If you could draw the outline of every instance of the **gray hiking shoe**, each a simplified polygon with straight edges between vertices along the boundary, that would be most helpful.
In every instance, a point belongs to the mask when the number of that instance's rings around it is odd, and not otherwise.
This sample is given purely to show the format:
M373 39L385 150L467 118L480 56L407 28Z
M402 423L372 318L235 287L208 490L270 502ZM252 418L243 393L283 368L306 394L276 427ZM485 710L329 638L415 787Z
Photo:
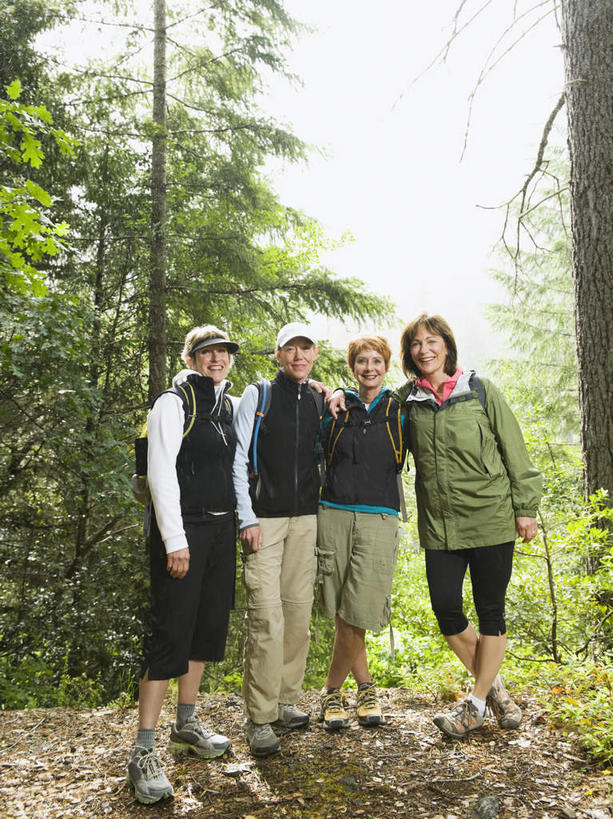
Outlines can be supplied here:
M154 748L146 748L139 746L134 746L130 754L127 769L127 780L134 788L136 800L144 804L151 804L161 800L173 797L174 793L173 789L163 770L161 762Z
M191 752L208 759L220 756L227 750L231 743L227 737L215 733L201 722L196 716L192 715L180 730L174 724L171 730L168 748L172 753Z
M333 691L330 693L322 693L321 702L320 720L323 721L323 726L326 730L331 731L347 728L349 724L349 715L346 711L344 697L340 691Z
M375 726L383 723L383 719L376 688L375 683L369 683L358 689L357 696L357 715L359 724L366 726Z
M510 696L500 676L497 676L487 696L486 703L496 718L500 727L507 729L515 729L520 725L523 715L521 709L513 700Z
M292 704L279 703L278 708L278 717L277 722L282 726L286 728L296 728L306 726L309 722L309 714L299 709L296 705Z
M484 717L480 716L477 708L468 698L456 704L456 705L450 712L446 713L437 714L433 720L435 724L442 732L451 737L456 738L464 738L469 732L482 726L484 722Z
M269 723L261 724L255 724L251 720L247 720L247 737L251 753L257 757L265 757L279 751L280 747L278 739Z

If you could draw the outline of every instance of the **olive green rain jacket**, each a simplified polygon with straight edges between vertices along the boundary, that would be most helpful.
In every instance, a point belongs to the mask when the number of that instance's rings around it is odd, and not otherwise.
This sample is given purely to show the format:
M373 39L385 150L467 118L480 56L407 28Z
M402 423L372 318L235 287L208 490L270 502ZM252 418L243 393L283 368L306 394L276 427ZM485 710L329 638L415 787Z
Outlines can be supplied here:
M478 392L470 388L471 371L462 374L448 399L440 407L429 391L408 382L396 392L398 397L407 403L409 414L409 448L413 455L416 468L415 484L418 512L418 527L421 547L429 549L450 550L500 544L515 540L515 516L536 517L542 486L541 475L530 461L518 422L497 388L488 379L480 379L485 392L485 410L480 403Z

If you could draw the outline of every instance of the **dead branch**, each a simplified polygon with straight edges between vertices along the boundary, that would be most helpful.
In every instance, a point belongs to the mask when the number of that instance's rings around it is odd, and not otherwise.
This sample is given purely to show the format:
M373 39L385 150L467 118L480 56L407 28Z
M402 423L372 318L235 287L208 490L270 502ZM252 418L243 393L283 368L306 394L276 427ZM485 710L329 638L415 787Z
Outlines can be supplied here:
M467 0L462 0L460 5L454 16L454 27L450 36L445 44L426 67L411 81L405 90L401 92L392 106L392 111L408 91L433 67L440 61L445 62L452 44L458 37L494 0L488 0L470 17L468 21L458 28L457 24L459 16Z
M468 141L468 137L472 119L472 113L474 101L479 88L486 78L507 55L537 26L553 12L553 8L542 15L518 36L495 60L490 66L488 64L495 54L498 47L506 36L518 23L522 18L530 14L537 9L544 5L549 5L550 0L543 0L541 2L526 11L512 22L502 33L490 51L477 80L469 96L468 101L469 104L462 151L460 157L461 162L466 152Z

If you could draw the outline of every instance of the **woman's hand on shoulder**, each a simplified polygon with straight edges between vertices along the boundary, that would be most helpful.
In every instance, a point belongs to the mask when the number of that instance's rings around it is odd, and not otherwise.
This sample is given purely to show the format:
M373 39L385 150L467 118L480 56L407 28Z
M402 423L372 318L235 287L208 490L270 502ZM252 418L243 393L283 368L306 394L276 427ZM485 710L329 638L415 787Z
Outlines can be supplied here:
M328 402L332 395L332 390L321 382L311 379L309 379L308 383L309 387L313 388L317 393L323 393L325 401Z
M178 579L182 579L186 575L189 568L190 553L189 548L185 548L169 553L167 556L167 570L171 577Z
M516 519L516 537L521 538L525 544L526 543L530 542L536 535L538 531L537 519L530 517L518 516Z
M346 412L345 391L339 388L332 393L330 400L329 401L329 410L332 417L336 419L338 416L339 412Z

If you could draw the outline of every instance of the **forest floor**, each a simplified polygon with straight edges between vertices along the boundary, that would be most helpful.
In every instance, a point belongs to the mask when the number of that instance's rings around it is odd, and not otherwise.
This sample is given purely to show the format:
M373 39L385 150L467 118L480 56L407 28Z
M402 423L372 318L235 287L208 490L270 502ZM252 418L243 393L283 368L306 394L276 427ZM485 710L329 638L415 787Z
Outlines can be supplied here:
M446 704L399 689L380 690L386 724L376 728L364 729L353 720L348 730L328 734L317 720L319 694L307 691L301 704L311 710L313 720L309 728L281 733L281 753L258 761L250 756L244 735L241 699L237 696L211 697L200 705L200 716L214 728L232 738L234 744L224 757L208 762L193 756L172 757L164 747L174 713L170 703L164 707L158 743L165 770L175 789L174 799L148 807L138 804L125 780L126 754L135 734L137 708L66 709L60 708L0 712L0 818L5 819L45 819L52 817L209 817L235 819L302 817L380 819L411 817L418 819L460 819L473 817L610 819L613 815L613 775L596 767L571 741L553 727L538 704L528 696L518 699L525 713L520 730L502 731L493 719L462 742L443 738L431 721L433 714Z

